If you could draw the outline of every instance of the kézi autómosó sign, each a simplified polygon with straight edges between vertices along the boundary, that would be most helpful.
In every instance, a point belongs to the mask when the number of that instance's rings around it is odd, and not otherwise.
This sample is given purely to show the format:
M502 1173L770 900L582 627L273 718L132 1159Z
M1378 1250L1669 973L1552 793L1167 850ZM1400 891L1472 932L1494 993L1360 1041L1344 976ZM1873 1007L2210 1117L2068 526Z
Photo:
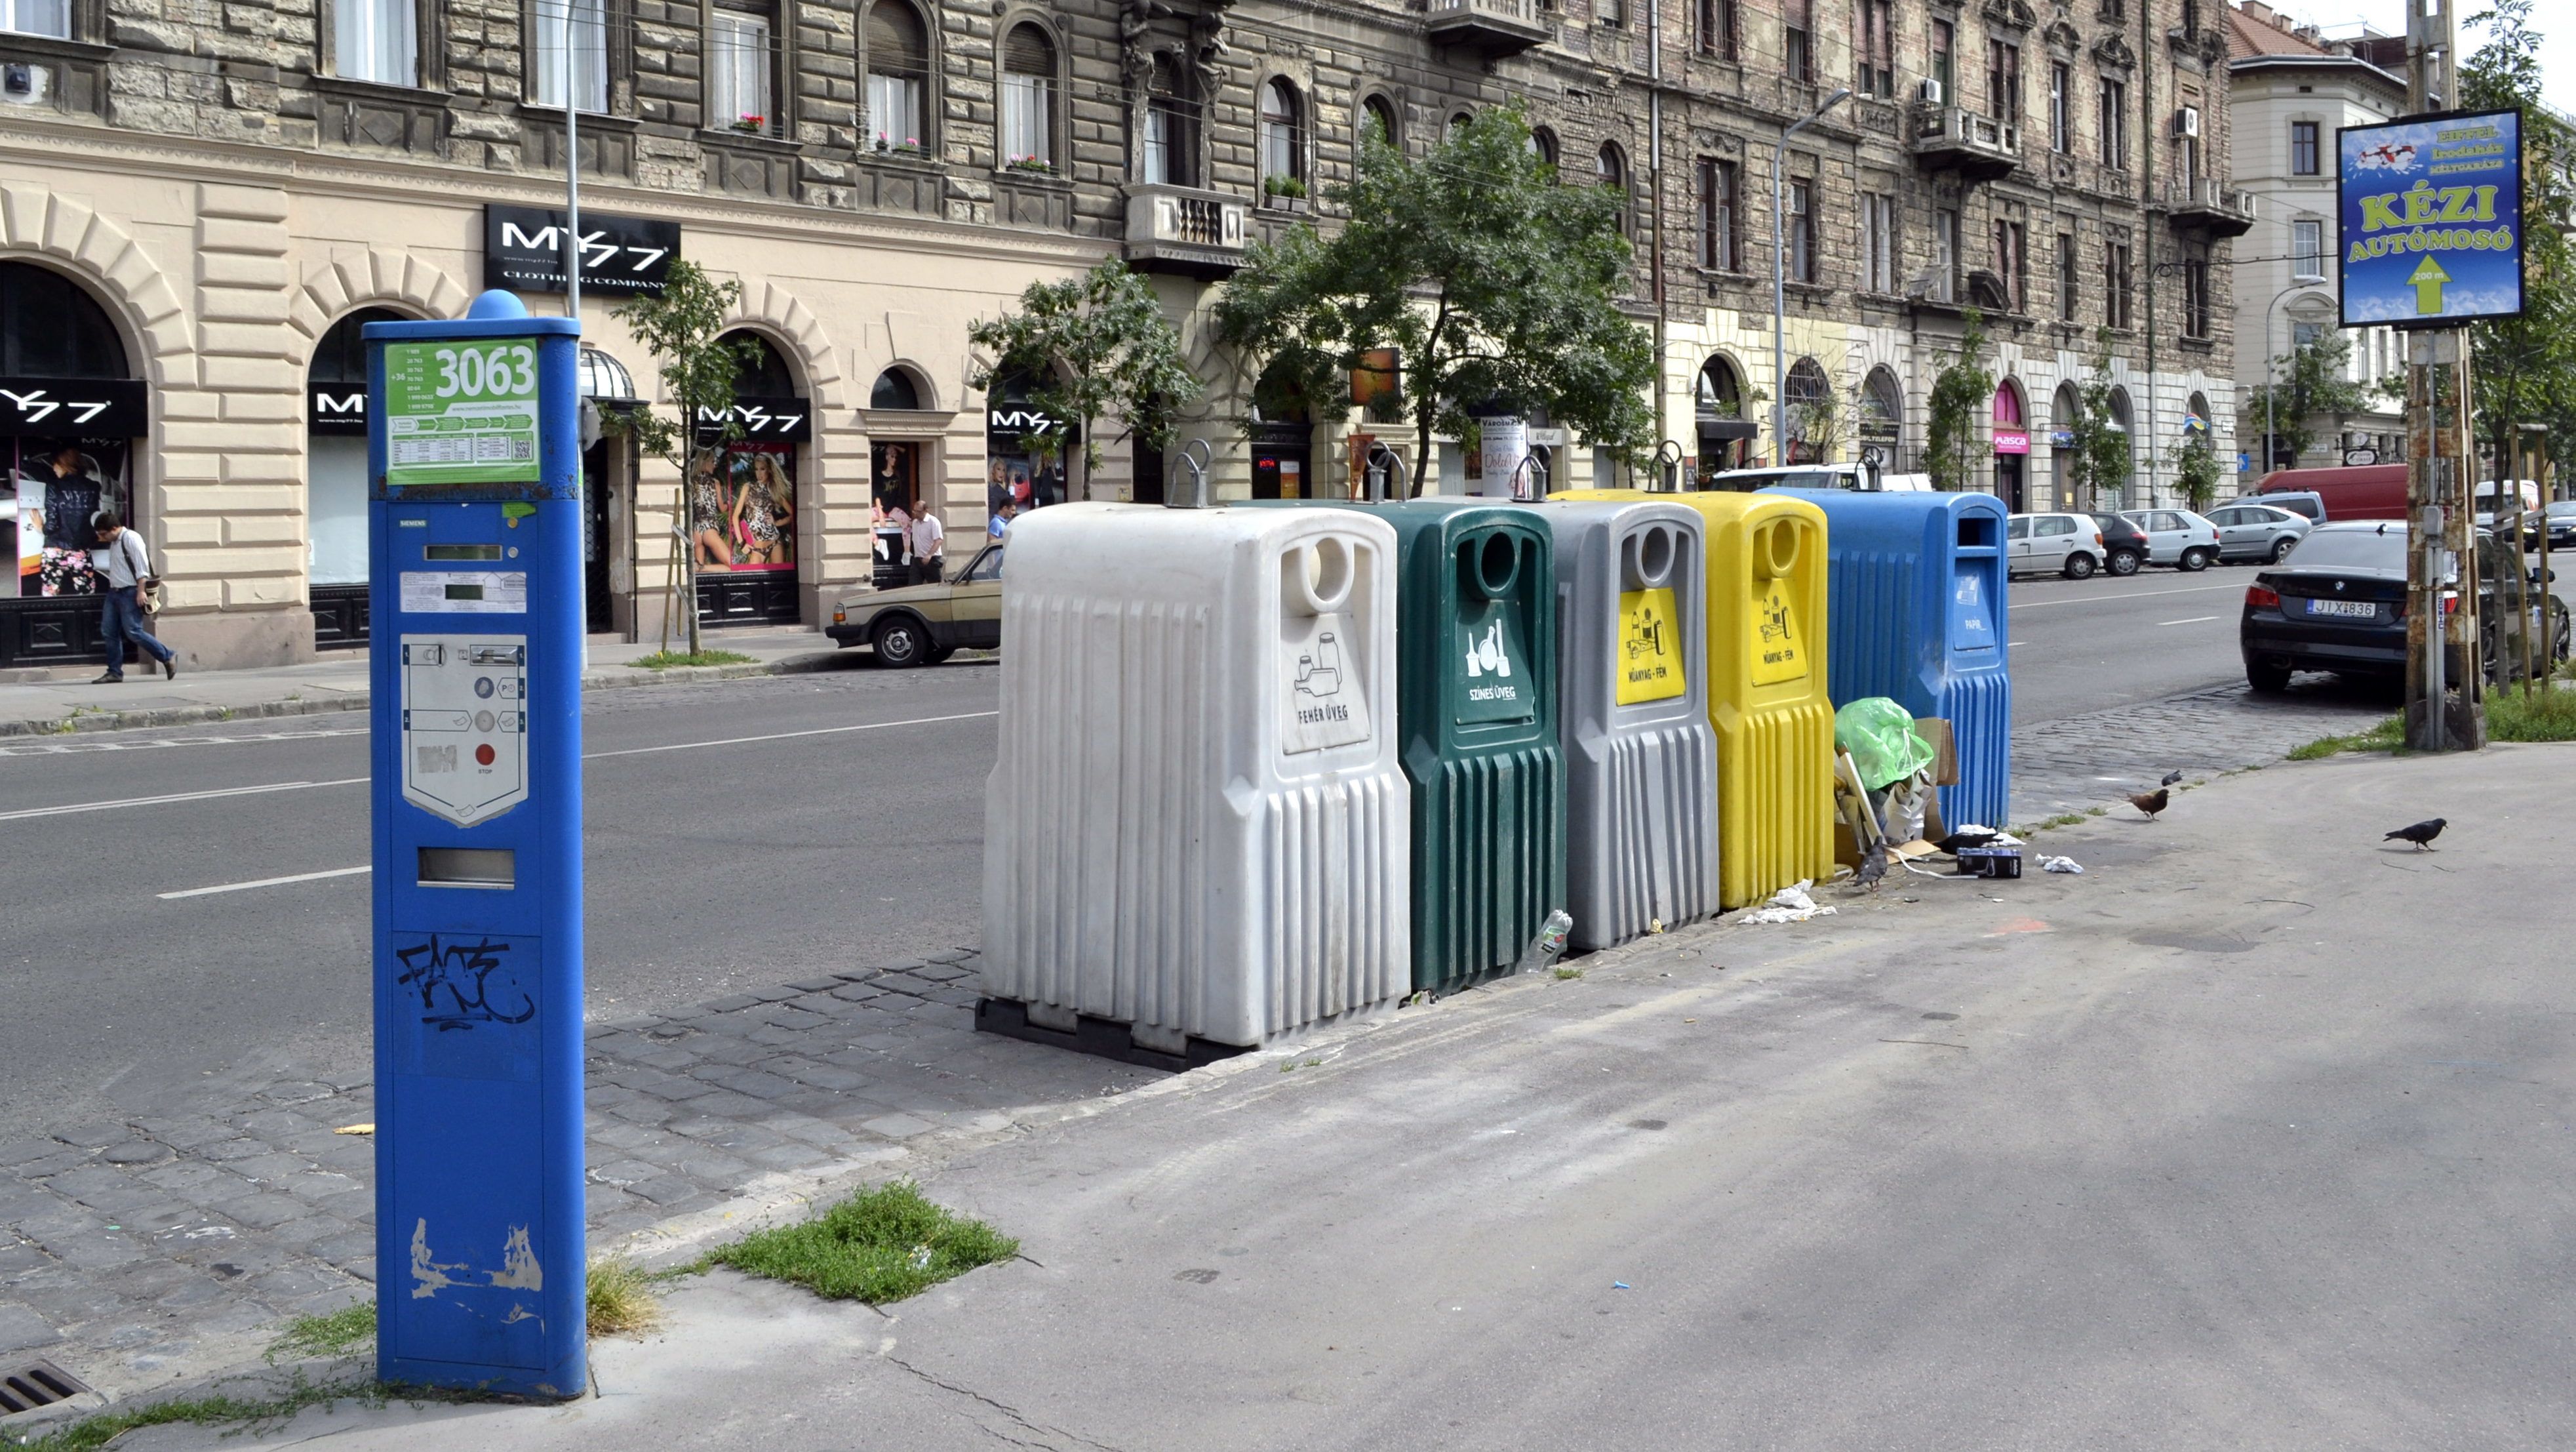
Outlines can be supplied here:
M2446 115L2338 130L2340 320L2343 326L2446 327L2477 319L2517 316L2523 311L2523 271L2520 112L2506 111Z

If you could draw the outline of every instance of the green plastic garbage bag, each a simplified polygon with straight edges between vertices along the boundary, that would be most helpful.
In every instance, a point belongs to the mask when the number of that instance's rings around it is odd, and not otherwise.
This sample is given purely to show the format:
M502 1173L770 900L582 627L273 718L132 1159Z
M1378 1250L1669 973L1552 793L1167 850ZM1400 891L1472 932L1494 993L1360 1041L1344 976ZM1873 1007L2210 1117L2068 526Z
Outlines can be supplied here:
M1836 749L1850 753L1864 786L1873 793L1931 766L1936 758L1932 747L1915 731L1911 714L1896 701L1882 696L1855 700L1837 710L1835 721Z

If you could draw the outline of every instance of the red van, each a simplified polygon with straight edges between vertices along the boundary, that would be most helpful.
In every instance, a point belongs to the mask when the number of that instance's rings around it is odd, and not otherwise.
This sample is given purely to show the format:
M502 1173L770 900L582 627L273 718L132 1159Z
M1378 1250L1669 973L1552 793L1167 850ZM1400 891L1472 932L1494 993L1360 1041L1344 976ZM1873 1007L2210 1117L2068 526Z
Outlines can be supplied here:
M2256 493L2314 492L2321 498L2329 520L2403 520L2408 518L2408 466L2403 463L2277 470L2263 476Z

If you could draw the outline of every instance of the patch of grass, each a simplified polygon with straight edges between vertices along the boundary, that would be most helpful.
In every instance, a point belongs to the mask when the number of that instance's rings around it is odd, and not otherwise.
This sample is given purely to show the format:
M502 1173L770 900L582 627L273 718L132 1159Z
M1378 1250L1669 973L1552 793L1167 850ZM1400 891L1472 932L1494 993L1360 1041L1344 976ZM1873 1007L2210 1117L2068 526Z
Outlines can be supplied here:
M29 1452L94 1452L134 1429L179 1424L227 1426L256 1431L279 1425L308 1407L353 1398L371 1406L384 1404L386 1390L372 1380L310 1383L299 1375L285 1392L268 1400L255 1400L223 1394L161 1402L130 1408L112 1409L58 1429L22 1446Z
M2084 814L2087 817L2100 817L2106 815L2109 810L2109 806L2095 806L2087 809Z
M266 1359L273 1364L282 1358L298 1359L341 1356L374 1339L377 1328L377 1308L374 1301L364 1299L330 1314L295 1317L267 1349Z
M2319 760L2346 752L2394 750L2403 745L2403 717L2389 716L2362 733L2321 737L2292 749L2287 754L2287 759L2297 761Z
M710 1254L710 1260L744 1272L801 1285L825 1298L861 1300L874 1306L899 1301L981 1266L1016 1256L1020 1243L979 1221L962 1218L926 1199L913 1181L901 1180L850 1195L812 1221L755 1232Z
M1559 981L1569 981L1579 979L1583 977L1584 970L1579 968L1558 967L1553 970L1555 978Z
M664 1313L647 1274L625 1260L602 1260L588 1267L586 1317L588 1334L593 1337L637 1334L660 1326Z
M2020 830L2014 835L2027 835L2027 833L2081 824L2088 819L2088 814L2081 812L2068 812L2046 819L2032 826Z
M658 651L632 661L629 665L652 670L660 670L677 667L713 666L752 663L755 658L741 653L718 649L703 649L694 653L679 651Z
M2485 699L2489 740L2500 742L2547 742L2576 740L2576 692L2549 687L2528 692L2518 687L2491 691Z

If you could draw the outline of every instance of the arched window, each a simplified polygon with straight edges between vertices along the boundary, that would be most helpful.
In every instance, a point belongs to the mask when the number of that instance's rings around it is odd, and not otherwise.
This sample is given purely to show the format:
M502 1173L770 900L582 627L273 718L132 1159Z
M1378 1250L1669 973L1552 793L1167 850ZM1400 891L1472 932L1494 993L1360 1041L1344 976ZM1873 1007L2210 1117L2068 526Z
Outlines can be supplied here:
M866 18L866 126L871 150L920 154L930 147L925 97L929 67L927 31L918 13L904 0L873 0Z
M921 392L912 375L905 369L894 367L883 371L873 384L869 408L883 410L918 410L922 408Z
M313 607L317 648L352 648L366 645L362 601L369 576L367 438L367 356L359 331L369 323L405 320L406 315L386 308L362 308L339 319L319 340L309 362L306 454L308 603Z
M1739 371L1724 355L1711 355L1699 371L1694 384L1694 408L1697 442L1698 476L1694 483L1699 488L1712 487L1713 475L1743 466L1748 442L1757 429L1743 417L1743 387Z
M118 334L104 309L79 285L62 274L24 263L0 263L0 377L127 378L131 376Z
M1030 169L1052 169L1056 162L1053 120L1056 90L1056 49L1045 31L1035 24L1022 23L1011 30L1003 45L1003 85L1001 115L1003 163Z
M1735 419L1741 417L1741 385L1735 369L1724 356L1710 357L1698 374L1695 389L1695 414L1704 419Z
M1198 113L1193 85L1185 65L1176 54L1166 51L1155 54L1150 77L1143 135L1138 156L1141 181L1152 185L1192 186L1196 184Z
M722 341L732 345L749 345L737 359L734 393L741 397L782 398L796 396L799 392L786 360L765 336L746 330L738 330L725 335Z
M1623 193L1617 215L1617 223L1620 231L1624 236L1629 229L1630 209L1624 194L1629 180L1624 154L1615 143L1604 143L1596 157L1596 181L1601 187Z
M1393 103L1383 96L1373 95L1363 100L1361 113L1363 133L1374 123L1380 137L1391 145L1401 146L1401 136Z
M1452 114L1447 123L1446 140L1454 143L1473 119L1471 113L1463 111Z
M1886 465L1891 469L1896 466L1896 449L1901 442L1904 407L1901 389L1894 374L1883 365L1872 368L1865 377L1862 391L1858 436L1863 443L1877 445L1882 448Z
M2123 451L2118 478L2101 481L2104 487L2112 497L2110 503L2125 502L2129 482L2134 470L2135 443L2130 400L2124 388L2114 386L2108 397L2108 427L2120 436Z
M1258 138L1259 158L1265 194L1279 195L1284 183L1302 184L1302 133L1300 103L1294 87L1285 78L1273 78L1263 85L1260 95Z
M1828 442L1825 413L1831 407L1831 386L1824 370L1814 357L1800 357L1792 365L1784 388L1789 436L1786 462L1820 462Z
M367 323L405 321L406 315L384 307L361 308L336 321L316 346L308 367L308 382L314 385L364 385L368 382L366 352L359 330Z
M1559 144L1556 135L1547 127L1541 126L1532 128L1530 135L1530 151L1541 161L1551 167L1557 165L1559 157Z

